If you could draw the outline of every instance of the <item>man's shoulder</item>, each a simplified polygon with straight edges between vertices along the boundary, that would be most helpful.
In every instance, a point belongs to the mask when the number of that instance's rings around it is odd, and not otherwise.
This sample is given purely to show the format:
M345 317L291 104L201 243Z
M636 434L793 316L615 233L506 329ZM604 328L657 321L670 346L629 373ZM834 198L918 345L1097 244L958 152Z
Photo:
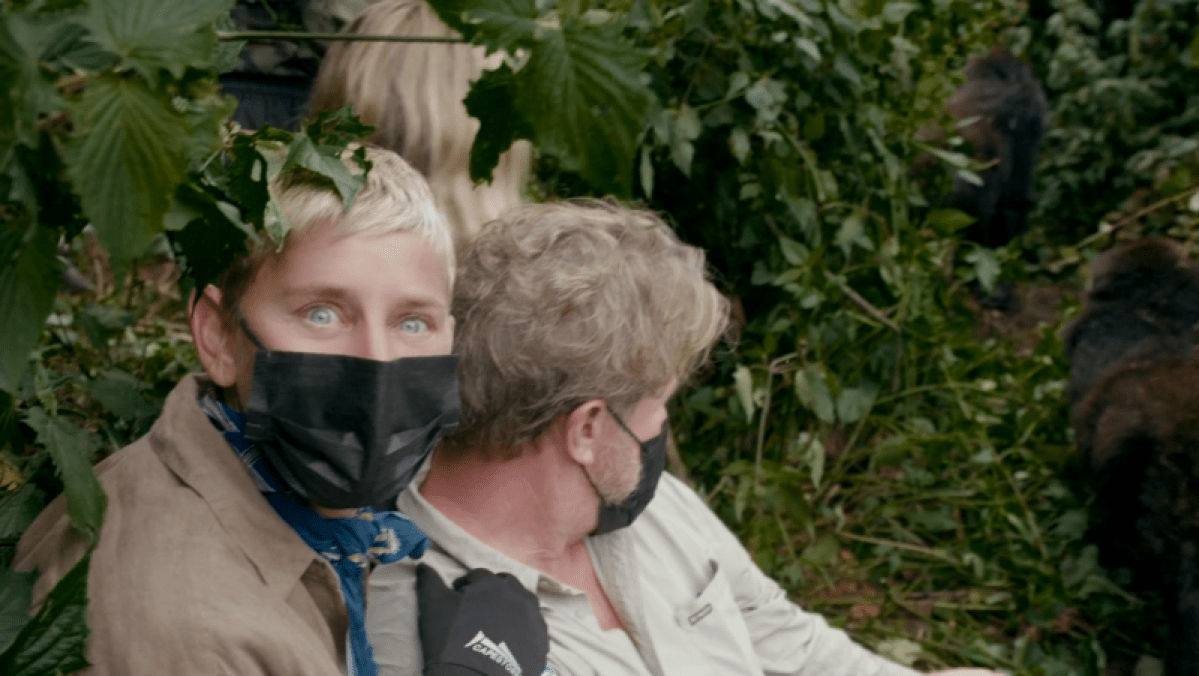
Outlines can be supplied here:
M645 515L652 520L682 521L696 527L704 527L709 518L716 519L715 515L696 491L681 480L670 474L664 472L656 488L654 496L646 509Z

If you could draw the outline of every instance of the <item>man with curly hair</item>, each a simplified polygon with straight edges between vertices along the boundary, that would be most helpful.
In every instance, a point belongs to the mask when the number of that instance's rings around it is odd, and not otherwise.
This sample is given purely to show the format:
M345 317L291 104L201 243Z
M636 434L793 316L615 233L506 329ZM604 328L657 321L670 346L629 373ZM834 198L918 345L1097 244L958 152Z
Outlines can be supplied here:
M549 662L559 675L718 676L909 676L915 673L863 649L817 615L800 610L754 563L749 554L700 497L674 477L664 474L668 400L726 330L728 305L709 280L702 251L684 244L657 216L602 202L533 205L511 211L487 226L463 255L453 303L463 407L461 426L422 467L397 505L433 539L425 562L448 579L476 566L509 573L537 596L550 633ZM413 580L429 573L403 562L379 567L372 577L368 627L379 654L380 673L406 676L419 672L418 637L412 599Z

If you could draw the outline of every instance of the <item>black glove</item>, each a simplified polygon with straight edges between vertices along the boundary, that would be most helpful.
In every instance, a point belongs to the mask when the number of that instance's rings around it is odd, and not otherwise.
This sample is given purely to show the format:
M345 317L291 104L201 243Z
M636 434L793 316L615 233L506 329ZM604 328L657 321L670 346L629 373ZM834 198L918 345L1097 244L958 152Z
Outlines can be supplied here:
M416 573L416 587L419 610L419 632L424 658L424 676L540 676L548 653L548 633L536 596L524 588L514 576L506 573L496 574L484 569L474 569L454 582L453 589L447 587L438 573L426 564L419 564Z

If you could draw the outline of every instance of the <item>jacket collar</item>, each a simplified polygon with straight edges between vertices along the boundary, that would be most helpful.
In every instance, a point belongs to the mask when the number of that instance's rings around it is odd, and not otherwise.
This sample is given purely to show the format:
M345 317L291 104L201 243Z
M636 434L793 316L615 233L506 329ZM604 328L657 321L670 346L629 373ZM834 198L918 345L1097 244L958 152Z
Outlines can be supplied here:
M325 562L276 513L258 490L249 471L197 403L203 388L210 386L206 377L194 373L184 378L168 396L162 414L148 435L152 448L166 466L185 484L192 488L207 503L224 530L229 534L250 561L265 584L283 597L287 596L313 561Z

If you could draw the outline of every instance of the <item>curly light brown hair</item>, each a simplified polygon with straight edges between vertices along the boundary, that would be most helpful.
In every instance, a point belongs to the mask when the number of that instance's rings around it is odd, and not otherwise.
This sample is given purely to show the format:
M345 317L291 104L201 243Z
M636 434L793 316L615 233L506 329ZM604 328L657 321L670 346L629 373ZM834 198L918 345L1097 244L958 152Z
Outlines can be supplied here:
M514 458L555 421L590 399L603 399L617 409L626 409L647 396L661 392L673 379L683 380L701 363L728 325L728 303L710 281L702 250L685 244L654 213L625 208L612 202L579 201L523 206L486 225L473 244L461 256L452 310L458 321L454 352L460 355L459 375L463 406L460 430L446 445L447 453L481 453L493 460Z

